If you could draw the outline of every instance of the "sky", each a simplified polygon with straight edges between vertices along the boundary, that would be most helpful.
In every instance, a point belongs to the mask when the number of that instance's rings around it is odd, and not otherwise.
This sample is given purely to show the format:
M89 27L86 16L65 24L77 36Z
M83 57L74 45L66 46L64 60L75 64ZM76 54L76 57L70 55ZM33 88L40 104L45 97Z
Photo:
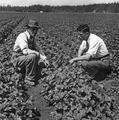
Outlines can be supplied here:
M62 5L84 5L98 3L106 3L119 2L119 0L0 0L0 5L4 5L4 6L8 5L15 6L27 6L36 4L45 5L57 6L57 5L61 6Z

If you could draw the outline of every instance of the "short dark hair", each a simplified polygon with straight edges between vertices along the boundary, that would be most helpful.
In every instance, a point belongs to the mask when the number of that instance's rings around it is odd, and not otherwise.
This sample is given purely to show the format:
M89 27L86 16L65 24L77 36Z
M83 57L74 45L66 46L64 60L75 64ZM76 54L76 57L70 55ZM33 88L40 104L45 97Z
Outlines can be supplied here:
M76 30L80 32L87 33L85 32L90 32L90 29L88 25L86 24L82 24L78 26Z

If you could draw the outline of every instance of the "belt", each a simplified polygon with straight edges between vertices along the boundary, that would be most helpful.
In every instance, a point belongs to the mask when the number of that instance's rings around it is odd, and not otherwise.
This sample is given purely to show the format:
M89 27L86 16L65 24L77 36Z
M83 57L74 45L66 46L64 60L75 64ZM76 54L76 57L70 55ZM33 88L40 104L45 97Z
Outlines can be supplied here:
M107 54L101 57L95 58L90 59L92 60L100 60L104 58L109 57L109 54Z
M101 59L109 56L109 54L107 54L101 57L98 58Z

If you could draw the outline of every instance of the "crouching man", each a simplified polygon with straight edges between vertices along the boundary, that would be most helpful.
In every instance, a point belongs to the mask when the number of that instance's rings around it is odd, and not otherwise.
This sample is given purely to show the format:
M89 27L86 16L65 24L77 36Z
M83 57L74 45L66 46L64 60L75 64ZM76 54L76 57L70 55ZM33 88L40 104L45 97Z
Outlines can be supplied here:
M13 49L12 59L11 59L13 63L13 64L17 69L17 67L22 68L26 67L25 68L25 72L26 70L25 77L25 83L32 85L35 85L35 83L38 78L38 64L40 59L42 59L46 65L49 65L49 63L45 55L44 54L44 53L38 51L37 48L36 44L35 37L37 33L39 28L40 28L37 21L33 20L29 20L29 22L26 27L26 31L23 32L19 34L17 38L16 39Z
M94 34L90 33L90 29L88 25L86 24L82 24L77 27L77 33L78 37L82 42L79 48L78 52L78 56L74 58L69 61L72 65L73 62L80 61L81 61L81 64L84 69L88 72L90 76L94 78L95 80L100 81L105 79L108 74L110 74L111 70L110 65L110 58L108 50L105 43L104 42L100 37Z

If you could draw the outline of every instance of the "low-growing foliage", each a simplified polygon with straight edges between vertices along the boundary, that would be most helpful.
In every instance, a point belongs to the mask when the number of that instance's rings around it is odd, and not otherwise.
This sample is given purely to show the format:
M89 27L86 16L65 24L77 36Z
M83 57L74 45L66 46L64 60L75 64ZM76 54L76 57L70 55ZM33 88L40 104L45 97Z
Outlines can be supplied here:
M118 18L118 14L80 14L62 13L58 14L48 13L50 14L43 13L42 15L37 13L30 14L26 13L28 18L36 18L40 23L43 29L39 30L36 38L39 49L42 48L47 56L50 62L50 68L43 68L41 74L45 76L39 79L39 84L36 86L25 90L22 85L22 79L19 74L14 71L14 67L10 61L13 45L16 37L20 32L25 30L24 27L26 23L27 19L22 15L16 19L12 19L1 28L0 31L2 38L7 40L0 46L0 57L1 55L0 64L0 119L3 120L61 120L119 120L119 101L118 103L119 95L119 79L119 64L118 51L119 47L118 42L119 35ZM112 73L104 81L98 82L94 80L84 71L79 62L75 63L71 66L68 62L72 57L76 56L80 44L80 40L77 38L75 30L79 23L88 23L91 28L91 32L97 34L103 38L112 56L111 59ZM2 29L5 32L1 33Z

